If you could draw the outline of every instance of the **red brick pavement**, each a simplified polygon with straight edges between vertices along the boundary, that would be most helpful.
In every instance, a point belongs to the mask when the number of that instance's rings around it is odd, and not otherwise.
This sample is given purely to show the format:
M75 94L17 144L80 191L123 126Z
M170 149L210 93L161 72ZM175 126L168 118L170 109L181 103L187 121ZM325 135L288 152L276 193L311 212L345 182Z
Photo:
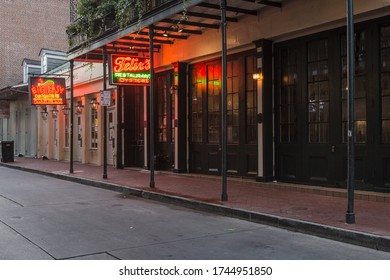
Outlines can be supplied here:
M221 193L221 178L216 176L202 176L191 174L179 174L155 171L155 190L149 187L150 176L148 170L132 169L116 169L112 167L107 168L108 179L102 179L103 167L84 164L74 163L74 173L69 174L69 162L26 158L15 158L15 162L6 164L52 173L56 173L126 186L138 189L158 192L210 203L224 205L232 208L245 210L301 220L356 231L390 237L390 194L355 191L355 205L356 224L350 225L345 223L345 215L347 207L346 190L313 186L307 186L275 182L269 183L261 183L250 180L229 178L227 183L228 201L224 202L220 201Z

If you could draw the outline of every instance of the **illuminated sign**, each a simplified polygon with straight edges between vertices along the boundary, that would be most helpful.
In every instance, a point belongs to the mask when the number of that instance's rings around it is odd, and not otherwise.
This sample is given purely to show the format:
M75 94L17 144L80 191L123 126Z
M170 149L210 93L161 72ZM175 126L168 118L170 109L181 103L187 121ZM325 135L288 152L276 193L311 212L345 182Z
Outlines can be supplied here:
M135 57L126 55L112 54L109 61L110 67L110 84L115 85L150 85L150 59L148 58Z
M66 103L66 95L65 78L52 78L34 77L30 77L29 84L30 93L31 99L31 105L62 105Z

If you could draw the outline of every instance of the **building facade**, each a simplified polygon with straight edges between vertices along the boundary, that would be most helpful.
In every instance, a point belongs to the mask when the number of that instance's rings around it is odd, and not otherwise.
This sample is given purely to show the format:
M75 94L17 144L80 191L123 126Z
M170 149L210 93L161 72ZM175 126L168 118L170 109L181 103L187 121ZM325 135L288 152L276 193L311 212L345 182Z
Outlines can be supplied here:
M154 73L152 86L117 85L112 117L112 146L116 165L145 168L149 165L150 142L153 141L156 168L174 171L217 175L221 173L222 110L226 110L227 172L230 176L247 177L259 180L277 180L344 187L346 179L347 96L346 85L346 7L343 1L311 1L295 0L291 1L262 1L253 4L246 1L228 1L226 73L222 73L224 55L221 51L220 7L216 1L183 3L164 4L157 13L144 18L143 30L135 23L126 29L114 30L105 37L96 37L90 45L80 50L77 44L69 50L68 57L73 60L101 60L102 48L135 56L133 51L123 51L139 47L136 56L148 56L149 49L153 49ZM389 101L388 86L390 1L355 1L355 58L356 68L355 127L357 188L375 191L388 191L390 186L389 123ZM93 146L95 124L100 124L103 116L92 113L84 125L93 129L85 134ZM142 43L152 29L155 33L152 43ZM223 84L226 77L226 108L223 108ZM178 12L181 5L187 5L185 14ZM90 101L87 97L84 104Z
M41 0L24 1L20 0L11 1L1 1L0 6L0 102L2 105L0 111L0 141L14 141L14 150L16 155L31 156L36 156L40 153L38 145L38 127L37 108L30 103L28 92L28 76L48 71L52 67L47 61L56 63L55 58L61 51L65 51L68 45L65 28L69 21L69 2L64 0L45 1ZM48 49L57 51L46 53ZM64 53L61 58L64 59ZM44 61L40 62L42 57Z
M0 89L20 83L23 79L20 65L24 58L38 60L41 48L46 48L55 50L66 51L67 47L67 37L64 31L69 22L69 1L63 0L43 1L45 0L32 0L27 2L22 0L12 0L10 1L1 1L0 7L0 63L1 67L0 72Z

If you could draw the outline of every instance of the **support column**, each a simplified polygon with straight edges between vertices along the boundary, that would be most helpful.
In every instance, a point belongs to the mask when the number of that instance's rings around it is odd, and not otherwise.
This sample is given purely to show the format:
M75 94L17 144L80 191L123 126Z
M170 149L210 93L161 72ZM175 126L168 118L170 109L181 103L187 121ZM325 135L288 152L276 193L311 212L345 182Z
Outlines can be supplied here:
M107 179L107 128L107 106L103 106L103 175L103 179ZM103 62L103 91L107 91L107 63L106 48L104 45L102 50Z
M273 71L272 56L272 41L264 39L254 41L257 52L257 70L260 75L258 82L257 110L258 134L258 174L256 180L259 181L271 181L274 177L274 144L273 139L274 135L273 130L273 96L272 75Z
M175 127L175 162L174 173L186 173L187 171L187 116L187 73L187 63L177 62L172 65L174 65L174 79L172 87L174 88L170 89L175 93L175 119L174 123Z
M354 35L354 15L353 0L347 0L347 60L348 64L347 69L348 91L348 142L347 144L348 148L347 165L348 169L347 173L348 197L348 201L346 217L346 224L355 224L354 203L354 199L355 161L355 148L354 144L355 136L355 111L354 107L355 91L355 68Z
M221 201L228 201L227 186L227 42L226 35L227 37L226 11L226 0L221 0L221 16L222 50L222 91L221 95L222 99L222 109L221 113L222 117L221 143L222 157L221 171L222 179L222 188Z
M123 147L122 140L122 134L123 136L122 129L123 129L122 110L123 105L122 101L124 88L118 86L117 89L116 107L117 111L117 117L116 142L116 155L117 153L116 162L116 168L119 169L123 169L123 163L122 156L123 156L122 149L123 151L122 145Z
M155 189L154 172L155 167L154 154L154 99L154 49L153 44L154 30L153 25L149 25L149 43L150 65L150 101L149 116L150 132L149 130L150 139L149 146L150 144L149 154L150 172L150 187Z
M74 61L70 59L70 156L69 160L70 162L70 166L69 173L74 173L73 164L73 159L74 141L73 137L74 129L74 102L73 98L74 94L73 90L74 84L73 72L74 70Z

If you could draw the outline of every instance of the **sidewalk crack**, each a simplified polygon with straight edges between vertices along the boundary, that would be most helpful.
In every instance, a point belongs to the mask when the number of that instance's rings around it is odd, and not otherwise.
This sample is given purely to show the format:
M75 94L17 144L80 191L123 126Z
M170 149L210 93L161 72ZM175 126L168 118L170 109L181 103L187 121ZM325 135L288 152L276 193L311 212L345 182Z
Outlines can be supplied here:
M56 258L46 250L40 246L24 235L15 229L11 226L4 222L5 221L0 220L0 223L7 227L26 240L44 252L48 255L53 259L56 260Z
M2 195L0 195L0 197L1 197L18 205L22 207L26 207L25 206L21 204L16 201Z

